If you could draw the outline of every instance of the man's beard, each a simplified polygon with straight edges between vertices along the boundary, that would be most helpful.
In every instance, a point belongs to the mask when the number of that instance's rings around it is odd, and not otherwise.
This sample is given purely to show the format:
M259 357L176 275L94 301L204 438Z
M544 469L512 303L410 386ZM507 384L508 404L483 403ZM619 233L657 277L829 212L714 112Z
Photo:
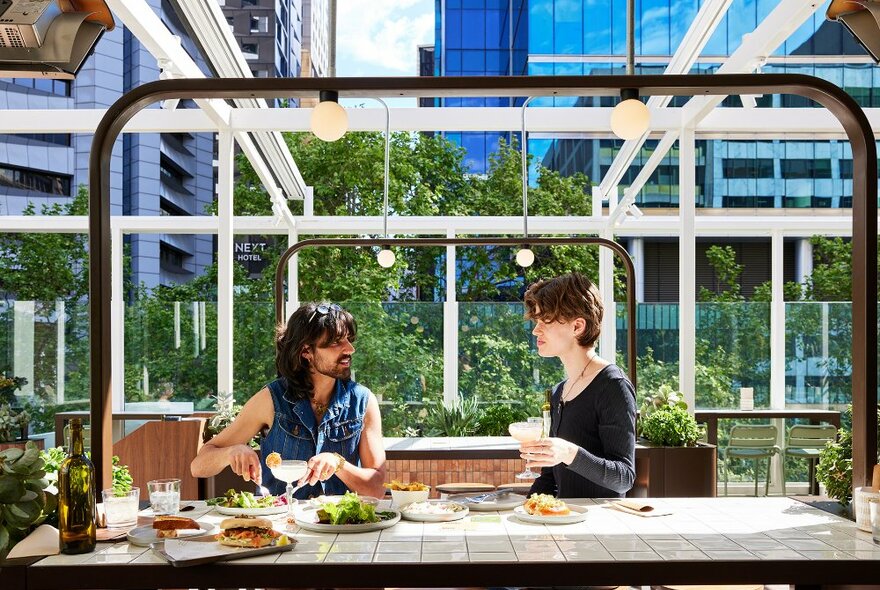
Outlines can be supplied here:
M337 379L349 380L351 377L351 366L340 366L339 362L344 360L351 359L351 355L345 355L332 362L319 362L316 357L313 363L314 371L326 376Z

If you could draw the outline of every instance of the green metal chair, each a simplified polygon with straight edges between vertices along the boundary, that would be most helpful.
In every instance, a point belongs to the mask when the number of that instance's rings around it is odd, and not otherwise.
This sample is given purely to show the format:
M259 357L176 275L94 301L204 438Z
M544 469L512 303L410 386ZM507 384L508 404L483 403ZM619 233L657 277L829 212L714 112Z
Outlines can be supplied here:
M769 492L770 470L771 458L781 451L776 444L778 433L777 427L773 425L734 425L731 430L728 445L724 452L724 488L725 496L728 495L728 484L731 459L748 459L754 461L755 488L755 496L758 496L758 461L767 459L767 467L765 485L765 497Z
M809 493L818 493L817 489L818 485L815 479L815 466L818 461L820 451L825 447L825 443L836 439L838 429L832 425L794 425L789 429L786 443L783 453L782 483L784 496L786 494L785 457L791 457L807 459L809 463L808 476Z

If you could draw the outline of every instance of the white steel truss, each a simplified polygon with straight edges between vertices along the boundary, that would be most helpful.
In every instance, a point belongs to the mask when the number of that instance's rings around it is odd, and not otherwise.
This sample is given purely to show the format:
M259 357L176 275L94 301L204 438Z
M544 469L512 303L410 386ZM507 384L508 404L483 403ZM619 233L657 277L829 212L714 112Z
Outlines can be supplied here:
M744 36L741 44L719 68L716 73L748 73L754 71L766 56L773 52L817 10L820 4L817 0L781 0L775 9L757 26L753 32ZM600 193L604 198L618 184L642 147L647 136L638 139L626 141L615 158L600 185ZM694 128L704 117L723 101L723 96L693 97L683 107L685 112L680 127ZM618 207L625 208L634 203L635 196L642 187L633 185L629 187ZM652 158L653 166L657 166L665 153L661 153L657 158ZM679 65L692 65L693 61L680 60ZM665 133L678 137L678 130L672 130ZM671 71L667 68L667 73L684 73L681 71ZM653 170L649 170L645 179L649 177ZM653 118L658 108L651 113ZM649 99L649 107L654 107ZM671 141L664 144L671 146Z
M838 120L826 110L813 108L717 108L694 125L696 139L734 139L847 140ZM391 108L392 131L508 131L521 125L521 108L445 108L441 109ZM567 107L551 108L529 107L529 138L579 138L590 137L613 138L609 128L611 108L587 108ZM46 109L18 110L4 110L3 133L93 133L104 114L105 109L82 109L72 118L69 111ZM200 132L217 132L218 126L206 112L193 109L170 110L150 109L139 111L123 129L123 133ZM264 109L238 108L230 111L224 125L237 135L249 131L308 131L312 109ZM688 121L685 108L666 108L652 114L652 135L661 139L661 134L672 133L675 141L679 129ZM349 108L349 131L384 131L386 114L382 108ZM880 108L864 108L875 133L880 132Z
M173 35L145 0L108 0L108 5L113 12L157 60L169 76L192 78L204 78L204 74L182 47L179 39ZM280 206L286 198L278 184L280 182L288 198L302 198L305 193L305 185L281 135L275 131L255 135L253 139L245 133L237 132L235 139L253 166L274 202ZM227 127L232 109L225 101L214 99L195 101L214 123L215 129ZM237 52L243 62L240 51L233 41L232 47L226 46L226 53ZM250 69L245 72L238 72L237 76L250 77ZM260 106L267 106L264 100ZM233 58L230 63L237 63Z

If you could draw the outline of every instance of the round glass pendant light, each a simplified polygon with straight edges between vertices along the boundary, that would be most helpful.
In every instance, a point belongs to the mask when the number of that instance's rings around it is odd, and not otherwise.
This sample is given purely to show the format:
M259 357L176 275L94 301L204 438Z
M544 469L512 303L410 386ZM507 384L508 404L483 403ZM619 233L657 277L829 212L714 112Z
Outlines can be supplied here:
M638 89L622 89L621 94L621 100L614 108L611 115L610 125L613 133L620 138L626 140L632 140L640 138L648 130L650 122L650 113L648 107L638 98Z
M525 246L519 250L516 255L516 260L517 264L524 268L530 266L534 263L535 259L534 252L527 246Z
M313 134L323 141L331 142L340 139L348 129L348 118L346 110L338 102L338 92L332 91L320 91L320 103L313 109L310 126Z
M384 268L389 268L393 266L395 262L396 257L393 251L387 246L383 246L382 251L381 249L377 256L377 261L380 266Z

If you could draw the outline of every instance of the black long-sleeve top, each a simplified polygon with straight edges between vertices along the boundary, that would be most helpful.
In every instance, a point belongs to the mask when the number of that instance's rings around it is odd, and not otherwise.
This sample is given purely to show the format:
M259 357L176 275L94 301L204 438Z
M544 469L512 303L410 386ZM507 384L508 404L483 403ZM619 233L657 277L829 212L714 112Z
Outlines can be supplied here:
M595 498L622 497L633 485L635 477L635 435L636 405L634 388L620 368L612 364L603 368L579 395L561 404L560 399L565 382L557 383L551 398L551 421L550 436L558 437L575 444L579 447L576 457L569 466L561 463L555 466L542 468L541 474L532 485L530 493L551 494L561 498Z

